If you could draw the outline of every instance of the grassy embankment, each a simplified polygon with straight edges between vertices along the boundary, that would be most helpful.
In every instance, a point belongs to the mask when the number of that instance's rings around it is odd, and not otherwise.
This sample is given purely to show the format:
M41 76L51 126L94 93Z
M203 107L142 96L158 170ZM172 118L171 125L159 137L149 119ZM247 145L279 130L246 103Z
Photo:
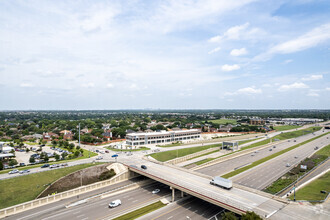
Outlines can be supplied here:
M164 145L158 145L158 147L171 147L180 146L183 144L178 142L176 143L175 143Z
M197 147L186 148L175 150L168 151L157 153L152 154L149 156L151 156L157 160L162 162L167 161L178 157L182 157L191 154L211 148L218 147L222 146L220 145L222 144L215 144L213 145L209 145Z
M242 148L238 151L232 152L228 154L223 155L219 157L213 158L209 158L199 161L194 164L199 165L200 165L205 163L219 158L225 156L244 150L268 144L272 142L275 144L276 144L275 138L277 140L284 140L298 137L306 134L307 133L313 132L317 131L321 129L321 127L311 127L311 128L285 133L280 134L270 139L267 139L250 145Z
M218 119L214 120L210 120L211 123L212 121L212 123L221 125L228 124L233 124L233 125L237 124L237 121L233 119Z
M287 173L280 178L278 179L263 191L273 194L274 194L280 191L291 184L295 181L301 176L308 172L320 163L326 159L330 156L330 145L327 146L317 151L312 157L308 158L307 158L303 161L296 167L292 169ZM300 164L305 165L307 165L308 170L304 170L300 169Z
M319 138L328 134L330 132L326 133L308 140L285 149L273 154L256 161L249 165L236 170L226 174L221 177L225 178L229 178L245 171L265 162L283 154L290 151L303 145Z
M64 168L51 170L43 172L31 174L3 180L0 180L0 209L4 208L25 202L35 199L47 186L55 181L60 178L78 170L97 165L100 163L96 163L94 164L85 164Z
M330 172L327 172L327 173L315 180L308 184L304 187L297 191L296 192L296 200L303 200L316 201L323 200L326 198L327 194L323 194L319 192L322 191L330 192ZM294 195L292 195L289 197L292 201L294 199Z
M274 130L279 131L284 131L294 129L299 128L302 126L290 125L285 125L281 126L276 126L275 125Z
M119 217L112 219L115 220L132 220L142 216L146 214L156 210L165 206L167 206L166 205L159 201L144 207L128 213Z

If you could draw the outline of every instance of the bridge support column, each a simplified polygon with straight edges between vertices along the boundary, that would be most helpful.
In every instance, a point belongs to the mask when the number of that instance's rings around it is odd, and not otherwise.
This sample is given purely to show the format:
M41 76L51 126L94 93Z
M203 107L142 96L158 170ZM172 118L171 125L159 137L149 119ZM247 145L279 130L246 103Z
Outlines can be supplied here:
M181 198L185 197L184 196L184 192L182 190L181 192Z
M171 187L172 191L172 201L170 202L174 202L175 200L175 188Z

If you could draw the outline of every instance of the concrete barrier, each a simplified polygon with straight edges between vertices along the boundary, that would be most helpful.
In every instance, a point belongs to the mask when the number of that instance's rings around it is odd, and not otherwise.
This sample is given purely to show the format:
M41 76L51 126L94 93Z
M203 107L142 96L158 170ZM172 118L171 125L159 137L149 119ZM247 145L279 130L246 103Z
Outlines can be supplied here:
M6 208L0 210L0 218L4 218L4 217L22 212L31 209L47 204L71 197L79 195L83 193L91 191L108 186L114 184L119 183L132 178L139 176L140 175L133 172L127 171L118 174L110 179L77 188L53 195L52 195L20 204Z

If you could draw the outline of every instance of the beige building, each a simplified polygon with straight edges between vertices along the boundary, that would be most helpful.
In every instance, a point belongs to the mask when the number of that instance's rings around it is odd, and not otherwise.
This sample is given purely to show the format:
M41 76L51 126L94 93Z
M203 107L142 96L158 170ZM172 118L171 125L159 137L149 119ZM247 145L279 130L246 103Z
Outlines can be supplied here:
M194 139L200 139L201 133L199 130L195 129L189 129L191 130L170 131L151 132L149 133L131 133L126 135L126 144L132 146L144 146L152 144L157 144L159 145L164 144L168 144L172 142L180 141L184 141Z

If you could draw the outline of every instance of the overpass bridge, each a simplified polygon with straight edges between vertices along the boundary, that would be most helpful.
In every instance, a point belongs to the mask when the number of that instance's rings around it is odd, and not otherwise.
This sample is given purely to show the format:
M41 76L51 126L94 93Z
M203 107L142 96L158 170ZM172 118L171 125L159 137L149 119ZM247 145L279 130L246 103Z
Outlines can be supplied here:
M141 158L130 158L134 160L127 161L122 163L127 166L130 171L134 172L170 186L172 190L172 201L174 198L175 189L181 191L181 196L185 193L199 198L238 214L242 214L248 211L253 211L259 215L265 217L269 217L285 206L288 202L285 200L272 196L266 196L261 193L256 194L256 193L236 187L234 187L230 190L223 189L219 187L210 184L210 179L200 174L196 174L192 171L188 171L183 169L179 169L174 166L167 166L153 162L144 160ZM142 169L140 165L145 165L148 169Z

